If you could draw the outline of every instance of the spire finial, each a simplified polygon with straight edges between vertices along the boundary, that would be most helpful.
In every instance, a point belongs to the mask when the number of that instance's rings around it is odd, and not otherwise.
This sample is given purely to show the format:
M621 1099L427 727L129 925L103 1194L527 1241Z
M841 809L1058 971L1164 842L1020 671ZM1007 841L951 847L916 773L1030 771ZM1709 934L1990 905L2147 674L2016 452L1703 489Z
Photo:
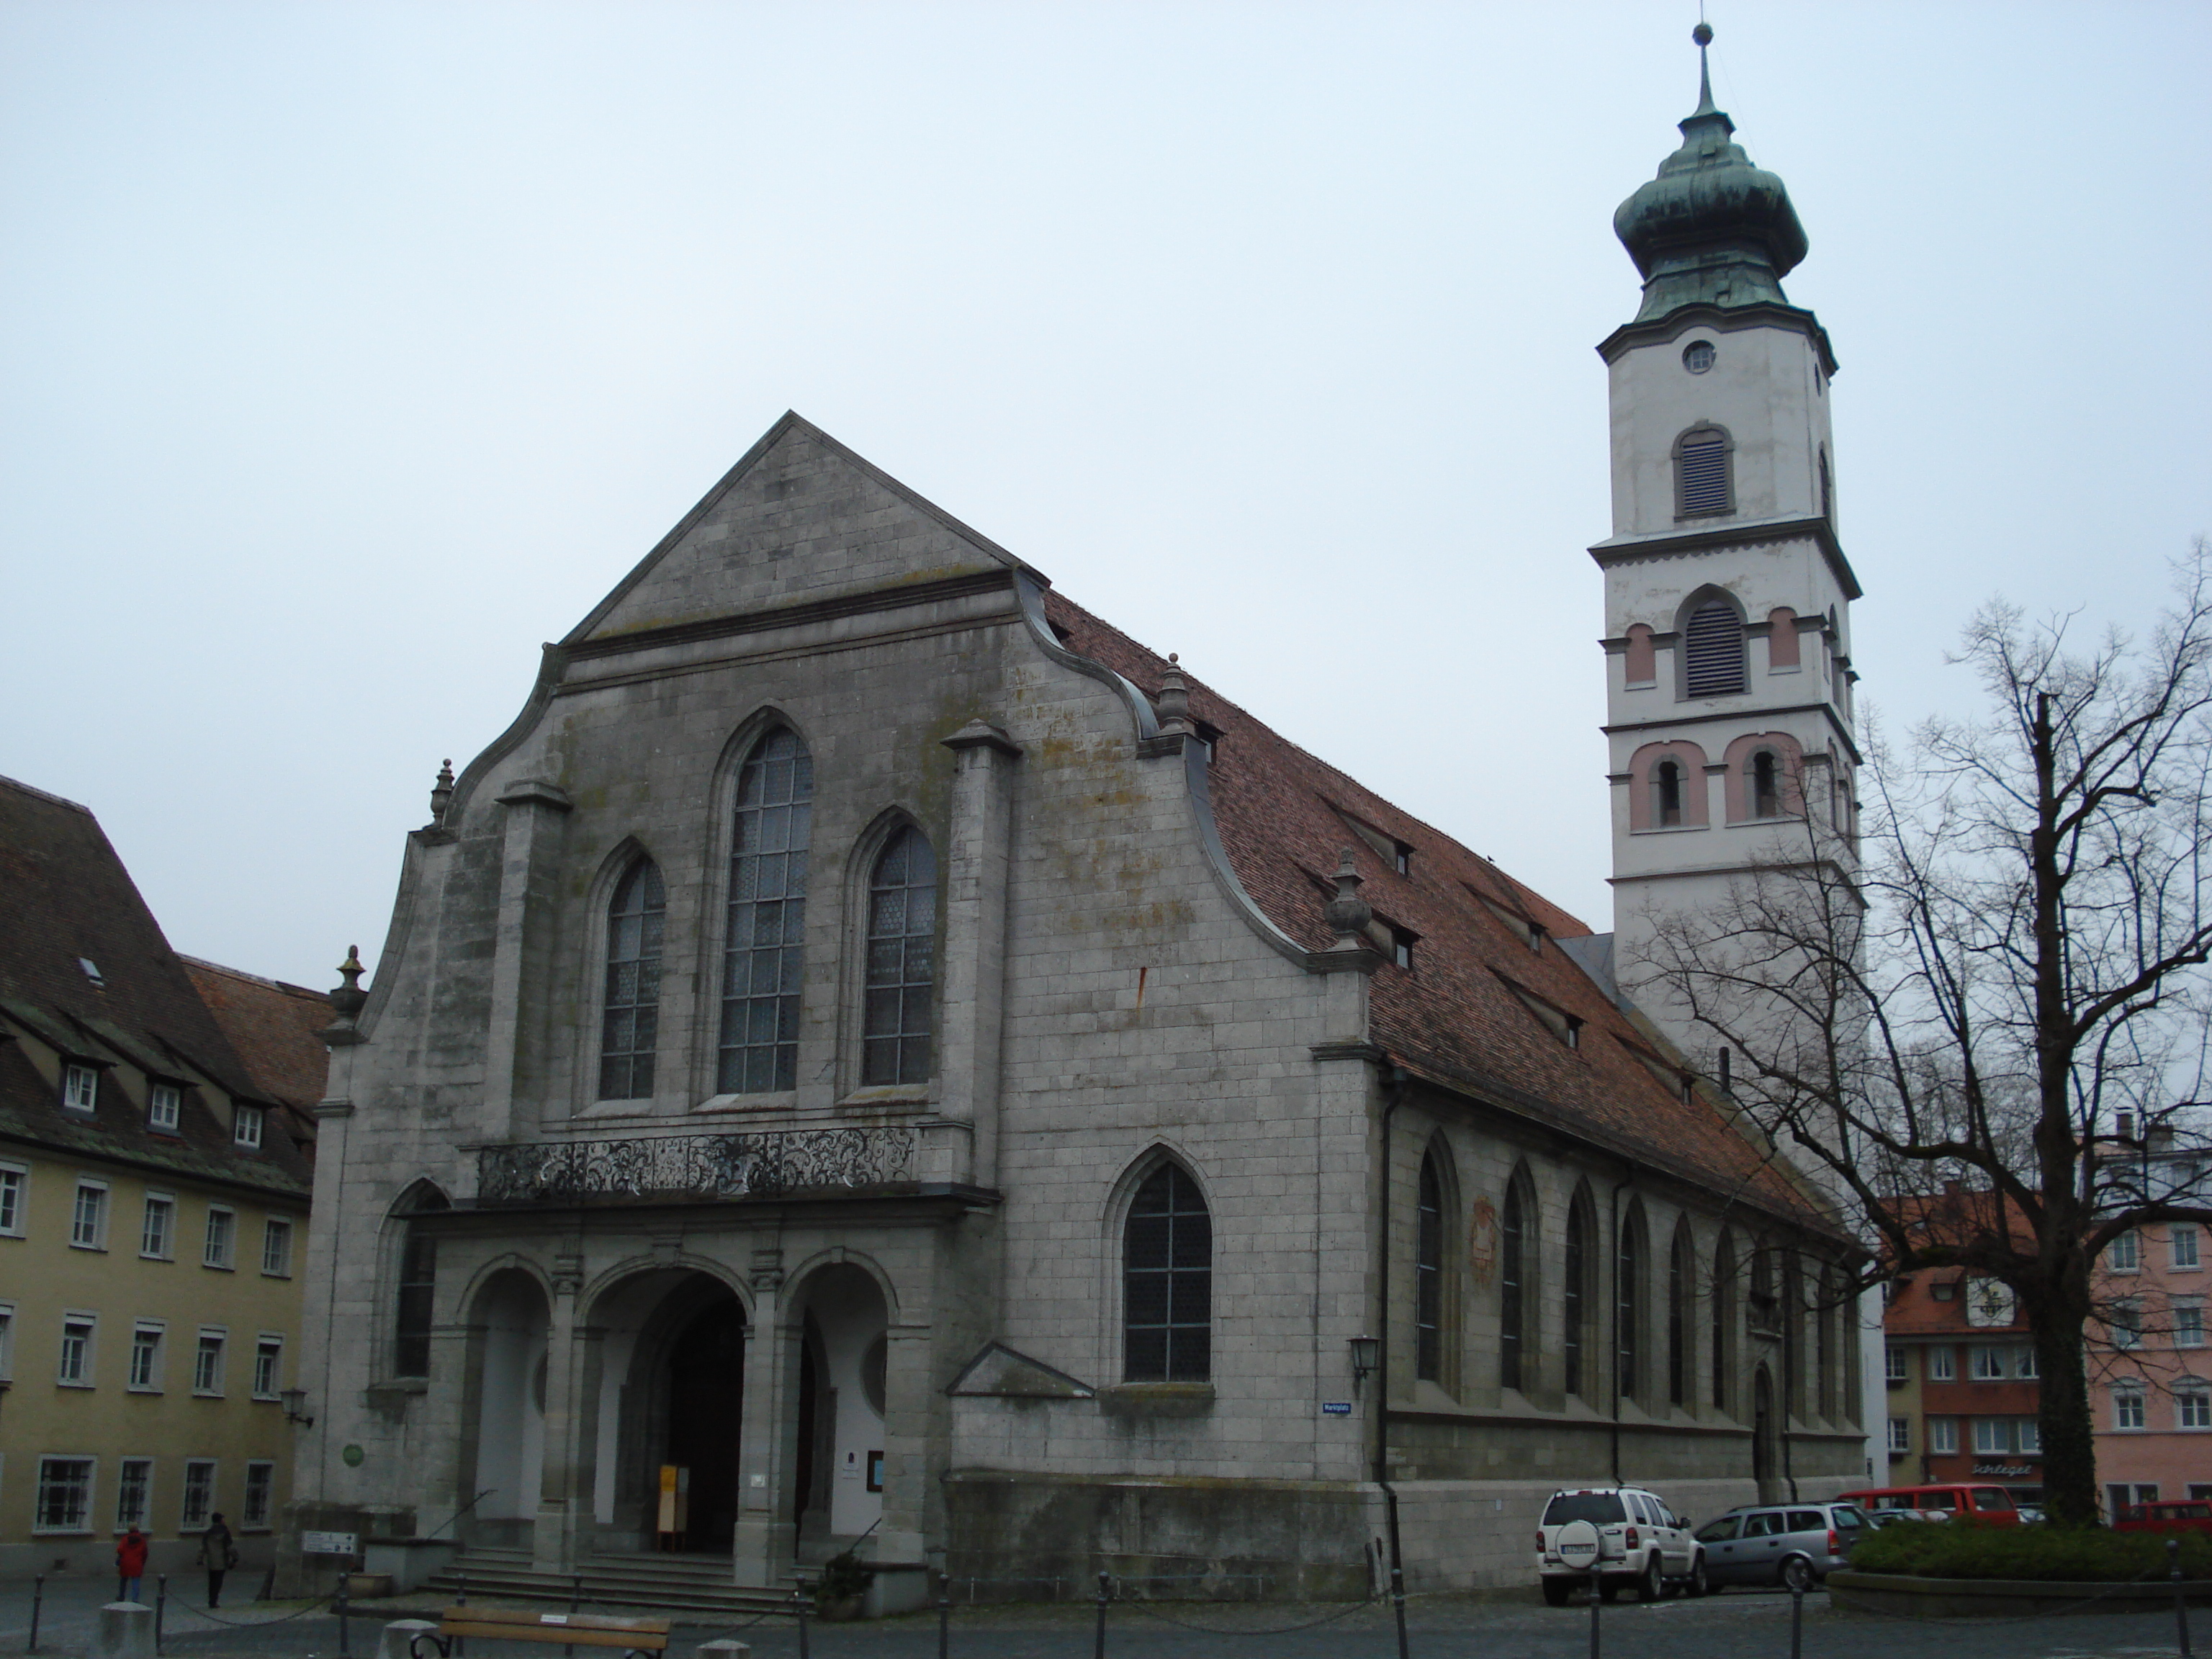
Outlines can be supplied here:
M1696 113L1706 113L1714 110L1710 79L1707 50L1715 34L1711 25L1702 19L1693 28L1692 37L1698 50L1700 61L1700 100Z

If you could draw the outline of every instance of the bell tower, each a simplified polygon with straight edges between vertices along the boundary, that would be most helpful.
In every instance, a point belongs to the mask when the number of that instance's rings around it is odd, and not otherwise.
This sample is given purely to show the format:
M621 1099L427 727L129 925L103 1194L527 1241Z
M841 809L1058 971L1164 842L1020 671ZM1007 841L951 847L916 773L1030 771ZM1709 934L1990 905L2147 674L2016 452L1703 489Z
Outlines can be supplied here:
M1667 919L1726 903L1732 885L1773 860L1848 857L1855 826L1849 605L1861 592L1839 542L1830 408L1835 361L1828 337L1812 312L1790 304L1781 280L1805 258L1808 242L1780 177L1753 166L1712 99L1705 53L1713 32L1699 23L1700 100L1680 125L1683 143L1616 211L1613 228L1644 280L1640 310L1597 348L1609 373L1613 534L1589 550L1604 573L1616 978L1698 1069L1716 1073L1725 1062L1656 981Z

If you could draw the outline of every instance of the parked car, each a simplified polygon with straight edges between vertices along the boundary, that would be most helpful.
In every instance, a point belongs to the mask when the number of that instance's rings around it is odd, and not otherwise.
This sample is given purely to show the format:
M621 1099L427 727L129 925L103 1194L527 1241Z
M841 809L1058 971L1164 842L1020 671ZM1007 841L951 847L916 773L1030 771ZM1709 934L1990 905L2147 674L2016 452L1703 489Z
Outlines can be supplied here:
M1840 1498L1869 1512L1900 1509L1944 1511L1947 1517L1983 1525L2017 1526L2021 1520L2010 1493L2001 1486L1959 1483L1859 1490L1842 1493Z
M1560 1491L1548 1499L1537 1534L1537 1567L1545 1599L1550 1606L1564 1606L1575 1585L1589 1582L1590 1573L1567 1566L1556 1549L1559 1528L1573 1521L1589 1522L1598 1532L1597 1593L1601 1600L1611 1601L1623 1587L1634 1588L1640 1600L1648 1601L1683 1590L1692 1595L1704 1595L1707 1588L1705 1553L1692 1535L1689 1522L1677 1516L1655 1493L1638 1488L1602 1487Z
M1904 1522L1942 1522L1950 1519L1950 1512L1943 1510L1897 1508L1869 1510L1864 1511L1869 1528L1877 1529Z
M1869 1517L1850 1502L1837 1502L1747 1507L1729 1511L1698 1531L1695 1538L1705 1548L1707 1580L1716 1589L1727 1584L1784 1585L1795 1589L1808 1589L1846 1564L1850 1552L1869 1525Z
M2125 1508L2113 1524L2114 1531L2212 1531L2212 1500L2192 1499L2154 1501Z

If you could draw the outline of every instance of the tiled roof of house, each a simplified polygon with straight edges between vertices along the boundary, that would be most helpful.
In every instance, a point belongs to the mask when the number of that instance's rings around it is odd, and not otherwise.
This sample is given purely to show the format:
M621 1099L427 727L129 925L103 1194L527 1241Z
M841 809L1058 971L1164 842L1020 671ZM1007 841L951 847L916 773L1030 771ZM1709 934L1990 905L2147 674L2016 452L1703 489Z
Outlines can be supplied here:
M182 957L187 974L260 1089L288 1108L295 1136L312 1146L313 1109L325 1093L329 1053L319 1033L331 1023L335 1013L325 994L189 957Z
M1370 1017L1373 1039L1412 1073L1475 1095L1742 1200L1817 1225L1813 1208L1790 1177L1703 1094L1661 1082L1679 1077L1680 1060L1552 941L1589 935L1589 927L1436 828L1406 813L1192 678L1191 714L1220 732L1207 782L1218 827L1237 878L1267 917L1299 945L1319 951L1335 943L1324 914L1342 849L1353 848L1364 899L1382 920L1416 936L1414 969L1385 964L1374 975ZM1167 661L1051 590L1045 612L1069 649L1103 664L1152 696L1168 671ZM1530 1000L1583 1024L1573 1048L1530 1005ZM1411 848L1409 874L1379 842ZM1532 949L1530 922L1543 933Z
M1887 1207L1923 1245L1951 1244L1964 1248L1997 1231L2008 1233L2014 1249L2033 1254L2034 1234L2018 1208L1990 1190L1968 1190L1954 1181L1936 1194L1901 1194L1887 1200ZM1977 1276L1965 1267L1954 1266L1917 1271L1893 1281L1884 1317L1885 1332L1896 1336L2019 1333L2028 1328L2025 1315L2002 1324L1977 1323L1971 1316L1970 1292Z
M0 779L0 1031L21 1030L62 1051L106 1066L125 1066L188 1084L206 1078L235 1097L269 1106L281 1103L259 1085L202 998L89 810L11 780ZM107 1157L233 1182L304 1192L307 1168L289 1133L273 1123L259 1152L240 1150L195 1088L185 1088L179 1135L156 1134L122 1090L105 1088L91 1118L63 1112L57 1092L15 1041L0 1042L0 1134L86 1155Z

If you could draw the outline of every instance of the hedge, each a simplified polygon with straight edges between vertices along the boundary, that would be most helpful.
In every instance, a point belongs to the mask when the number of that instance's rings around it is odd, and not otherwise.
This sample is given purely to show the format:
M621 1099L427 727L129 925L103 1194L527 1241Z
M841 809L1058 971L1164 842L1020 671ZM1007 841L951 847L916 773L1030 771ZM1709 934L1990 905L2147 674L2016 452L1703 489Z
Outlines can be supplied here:
M1901 1522L1864 1534L1850 1555L1854 1571L1944 1578L2021 1581L2117 1582L2164 1575L2168 1571L2167 1539L2178 1535L2182 1542L2180 1563L2185 1577L2199 1580L2212 1578L2212 1533L2117 1533L2101 1528L2069 1529L2043 1526L2000 1528L1956 1522Z

